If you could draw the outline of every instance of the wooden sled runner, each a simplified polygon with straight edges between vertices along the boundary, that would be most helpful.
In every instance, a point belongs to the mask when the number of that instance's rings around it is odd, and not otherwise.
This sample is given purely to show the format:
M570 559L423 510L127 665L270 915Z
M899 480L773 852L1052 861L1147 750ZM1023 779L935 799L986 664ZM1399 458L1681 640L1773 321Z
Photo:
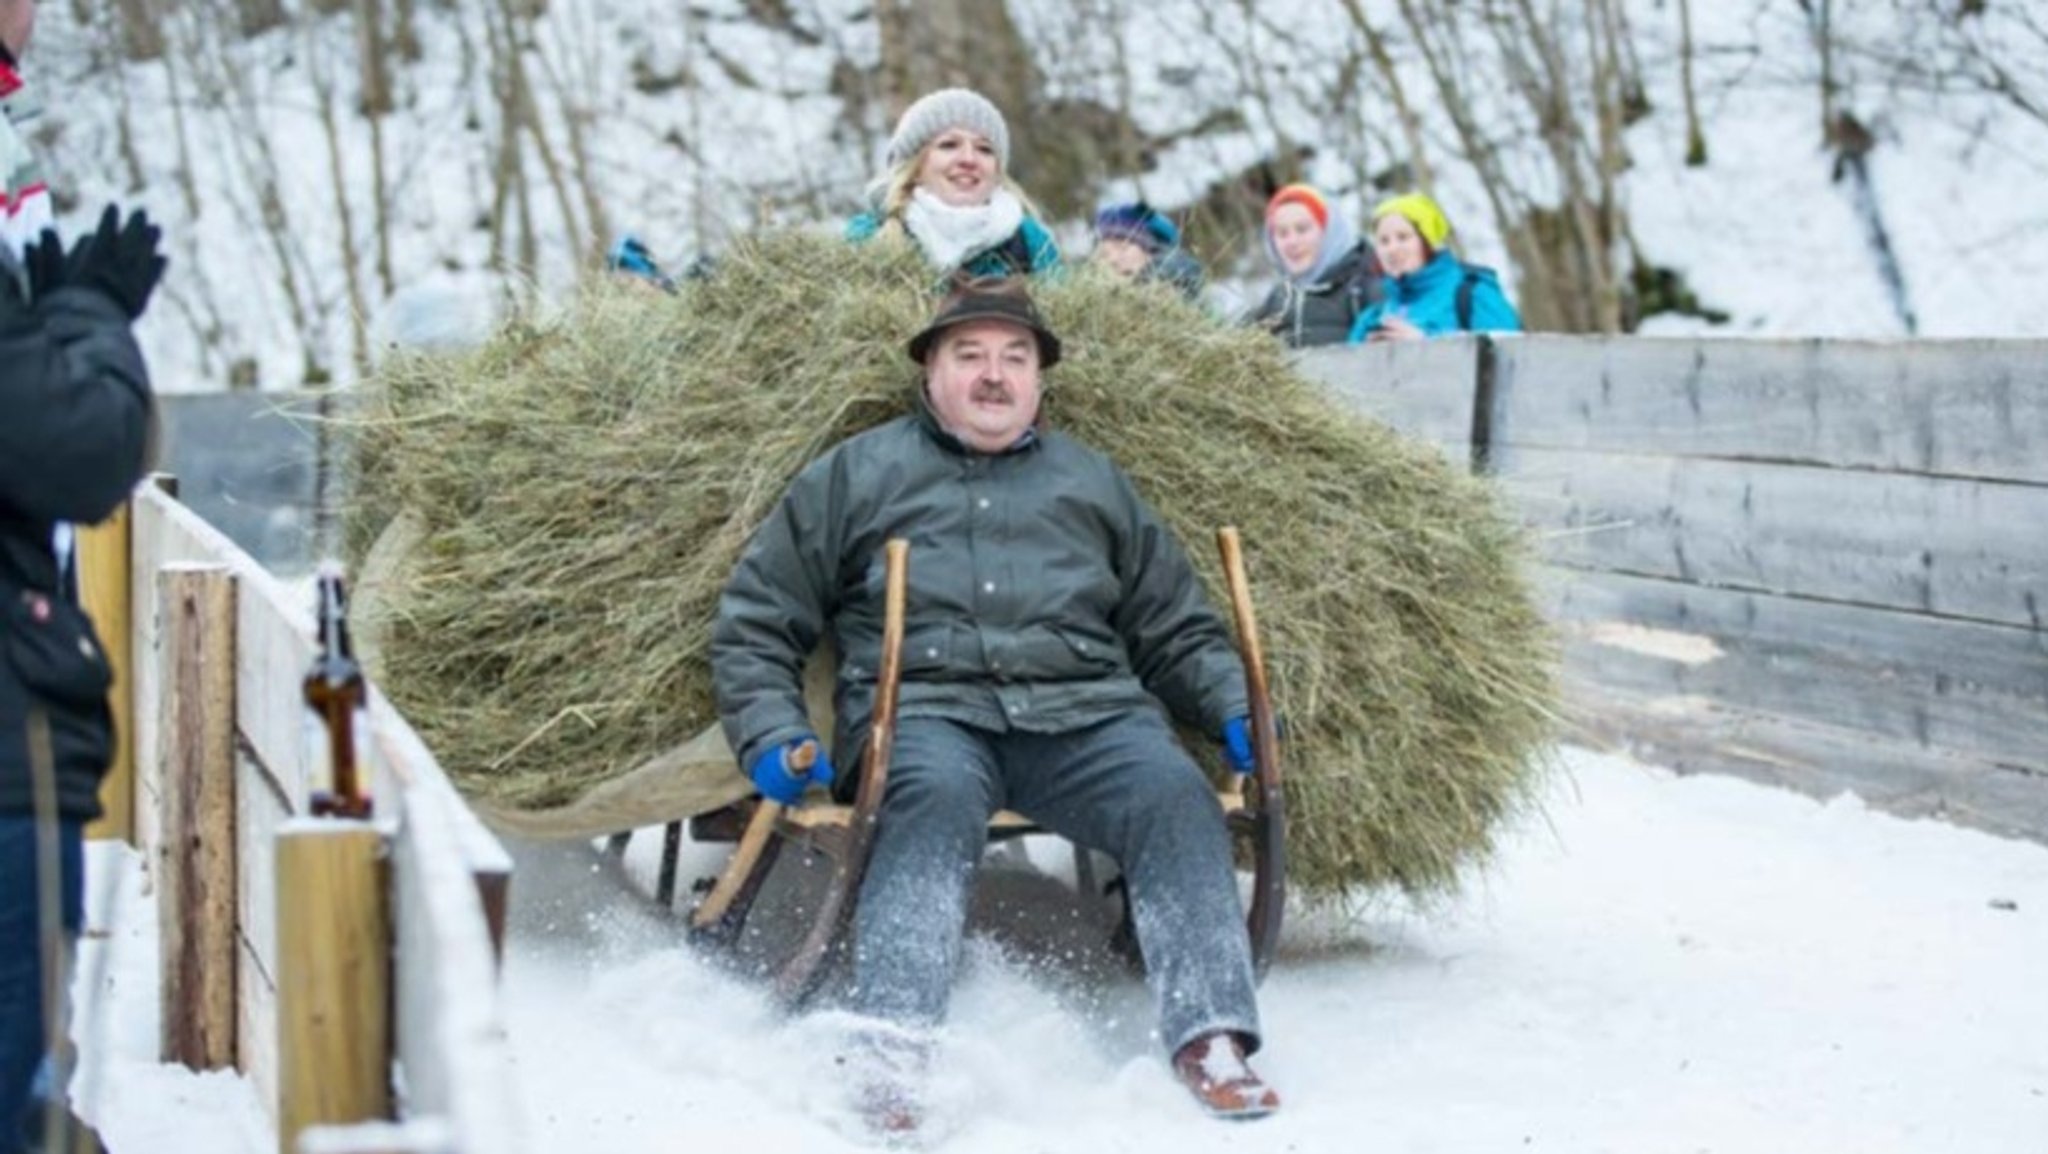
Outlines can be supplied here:
M690 819L696 841L737 841L725 868L691 913L691 938L710 949L731 949L740 939L755 902L782 852L792 844L831 863L825 894L807 909L808 929L785 955L766 964L775 995L787 1006L801 1005L821 986L837 943L846 935L869 856L888 777L895 728L909 550L907 542L894 539L887 544L883 652L873 721L852 805L813 803L790 807L759 798ZM1234 840L1242 842L1254 876L1246 923L1257 974L1264 976L1280 933L1285 895L1285 818L1276 724L1237 531L1224 527L1217 537L1246 672L1256 770L1247 781L1233 774L1218 795ZM665 903L672 902L680 823L669 826L657 896ZM1037 831L1038 826L1007 810L990 820L992 841Z

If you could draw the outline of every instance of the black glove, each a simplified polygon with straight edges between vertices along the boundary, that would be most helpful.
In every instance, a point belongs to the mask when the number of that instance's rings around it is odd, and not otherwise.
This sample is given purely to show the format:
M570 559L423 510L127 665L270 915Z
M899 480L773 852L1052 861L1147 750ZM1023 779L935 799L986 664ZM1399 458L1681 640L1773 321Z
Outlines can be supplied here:
M140 316L168 263L157 251L162 234L142 210L133 211L123 225L116 205L107 206L94 233L76 242L64 263L68 284L99 290L119 304L132 320Z
M27 245L23 251L22 262L27 274L31 299L39 299L70 281L72 275L61 238L53 229L43 229L38 240Z
M28 325L31 319L30 306L24 296L23 288L14 270L0 260L0 333L8 333Z

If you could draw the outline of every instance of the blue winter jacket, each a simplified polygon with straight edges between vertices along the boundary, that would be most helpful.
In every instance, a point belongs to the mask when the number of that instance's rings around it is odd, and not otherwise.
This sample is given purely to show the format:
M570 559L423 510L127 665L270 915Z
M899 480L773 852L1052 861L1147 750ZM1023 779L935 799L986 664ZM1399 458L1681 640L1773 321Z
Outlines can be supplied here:
M1062 262L1056 243L1050 233L1034 218L1027 214L1016 232L1003 244L983 251L962 264L961 270L971 276L1044 275L1060 268ZM846 240L857 243L865 242L875 236L881 228L882 218L874 212L862 212L849 220L845 230Z
M1411 274L1383 278L1384 297L1360 314L1351 329L1349 343L1363 343L1389 311L1399 313L1431 338L1466 331L1522 331L1519 315L1505 296L1492 269L1466 264L1447 250L1438 252L1426 265ZM1458 287L1468 278L1472 280L1470 325L1460 325L1457 310Z

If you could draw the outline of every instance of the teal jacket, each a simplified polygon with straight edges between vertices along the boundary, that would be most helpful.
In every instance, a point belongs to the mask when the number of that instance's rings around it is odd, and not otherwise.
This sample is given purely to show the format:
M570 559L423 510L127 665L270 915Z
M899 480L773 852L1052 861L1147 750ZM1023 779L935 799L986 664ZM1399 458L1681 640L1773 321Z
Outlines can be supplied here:
M1053 236L1034 218L1027 215L1016 232L1003 243L979 253L962 264L961 270L971 276L1046 275L1060 268L1062 260ZM873 238L881 228L881 216L872 212L863 212L850 219L845 230L846 239L856 244Z
M1504 294L1492 269L1466 264L1449 251L1440 251L1422 268L1403 276L1384 278L1384 297L1359 315L1350 332L1349 343L1363 343L1389 312L1400 314L1431 338L1463 332L1519 332L1523 328L1518 314ZM1468 298L1468 314L1460 317L1459 296Z

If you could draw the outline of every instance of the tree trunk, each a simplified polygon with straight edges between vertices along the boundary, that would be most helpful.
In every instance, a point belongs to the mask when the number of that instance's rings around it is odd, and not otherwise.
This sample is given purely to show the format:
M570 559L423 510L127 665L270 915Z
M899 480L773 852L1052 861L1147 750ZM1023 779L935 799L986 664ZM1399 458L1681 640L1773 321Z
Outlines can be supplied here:
M1689 0L1679 0L1681 83L1686 131L1685 163L1689 167L1705 167L1708 162L1708 148L1699 117L1693 67L1695 50Z
M388 114L394 110L389 67L383 30L383 0L353 0L361 91L359 112L373 118Z
M158 59L165 53L165 41L157 5L153 0L114 0L122 56L129 61L144 61Z
M252 37L285 24L286 16L281 0L234 0L237 29L244 38Z
M990 99L1003 114L1012 140L1010 175L1026 188L1051 195L1065 195L1052 179L1036 180L1072 166L1058 163L1073 147L1056 125L1041 123L1043 81L1004 0L878 0L876 11L881 37L882 98L891 123L918 97L937 89L954 86L971 88Z

